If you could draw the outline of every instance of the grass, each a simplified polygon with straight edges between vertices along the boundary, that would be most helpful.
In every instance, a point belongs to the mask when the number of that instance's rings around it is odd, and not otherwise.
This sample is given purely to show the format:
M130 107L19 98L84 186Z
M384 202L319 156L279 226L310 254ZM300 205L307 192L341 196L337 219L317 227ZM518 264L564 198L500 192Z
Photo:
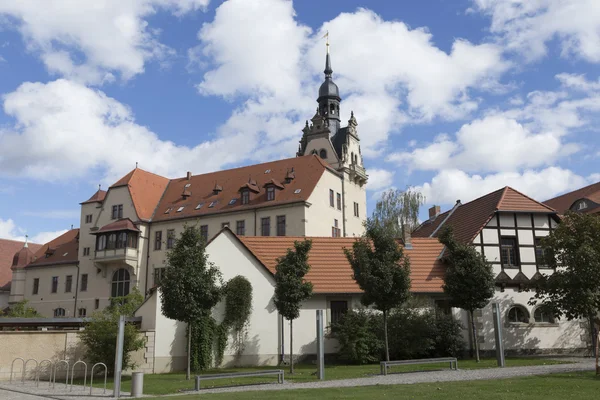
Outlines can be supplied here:
M169 394L194 389L194 380L187 381L184 373L170 373L168 374L148 374L144 376L144 393L154 395ZM325 376L326 380L357 378L378 375L380 371L379 364L373 365L327 365L325 369ZM250 385L264 383L277 383L277 376L256 377L229 379L222 379L210 381L201 381L202 388L238 385ZM295 374L291 375L287 373L289 369L284 368L286 381L291 381L297 383L316 381L316 369L314 365L300 364L295 366ZM522 366L559 364L564 362L541 358L510 358L506 360L506 366ZM448 362L439 364L415 365L392 367L390 373L410 372L442 369L449 368ZM494 368L497 364L495 359L483 359L479 364L472 360L459 360L458 365L460 369ZM254 371L264 369L276 369L276 367L260 367L256 368L238 368L211 370L201 373L207 375L213 373L221 373L245 371ZM124 375L122 383L122 391L130 391L131 386L130 377ZM103 383L100 379L94 381L94 386L101 387ZM108 380L108 387L112 388L112 380Z
M600 391L600 378L596 377L593 372L558 374L497 380L435 383L404 385L385 385L345 388L315 389L306 389L279 391L263 391L211 394L207 393L178 397L178 400L213 399L218 400L248 400L255 399L266 400L282 398L296 400L363 399L377 399L381 398L421 400L473 400L477 399L496 400L517 400L521 399L536 400L592 399L597 398Z

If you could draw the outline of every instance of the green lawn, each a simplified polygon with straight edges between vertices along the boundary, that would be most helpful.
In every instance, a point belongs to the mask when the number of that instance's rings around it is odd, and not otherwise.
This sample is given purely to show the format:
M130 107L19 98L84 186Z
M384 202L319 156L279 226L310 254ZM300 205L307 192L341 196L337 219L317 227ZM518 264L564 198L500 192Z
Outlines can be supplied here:
M530 400L597 399L600 393L600 379L591 372L580 373L558 374L497 380L435 383L406 385L384 385L348 388L290 390L282 391L263 391L211 394L207 393L178 397L178 400L212 399L245 400L257 399L264 400L284 398L298 400L360 399L377 399L382 398L420 400L514 400L525 399Z
M148 374L144 376L144 393L157 395L175 393L194 388L194 380L185 381L185 374L178 373L170 374ZM325 366L325 379L330 380L365 377L378 375L380 371L379 364L373 365L352 366L338 365ZM243 385L278 382L276 376L229 379L222 379L210 381L201 381L202 388L237 385ZM289 368L284 368L286 381L301 382L316 382L316 367L312 365L301 364L295 366L295 375L288 374ZM552 360L541 358L510 358L505 361L507 366L547 365L552 364L560 364L561 361ZM449 368L448 363L436 364L394 367L390 369L390 373L411 372L415 371L436 370ZM459 369L493 368L497 365L495 359L483 359L479 364L472 360L459 360L458 365ZM250 371L265 369L278 369L274 367L263 367L261 368L243 368L222 369L207 371L202 374ZM122 391L130 391L130 377L124 376L122 384ZM94 381L94 386L100 386L104 383L99 379ZM112 381L109 381L108 387L112 388Z

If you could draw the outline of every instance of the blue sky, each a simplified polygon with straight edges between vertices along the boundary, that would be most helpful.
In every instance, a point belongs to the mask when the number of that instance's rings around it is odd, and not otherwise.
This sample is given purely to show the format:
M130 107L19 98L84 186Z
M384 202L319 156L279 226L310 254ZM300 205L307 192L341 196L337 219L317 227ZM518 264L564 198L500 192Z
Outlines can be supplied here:
M105 188L135 166L171 177L255 163L294 155L304 122L313 115L324 62L324 32L330 32L334 77L342 96L342 117L347 120L352 109L358 121L364 159L369 174L368 195L370 208L383 189L414 186L425 194L428 203L447 207L459 198L464 202L508 184L541 201L598 180L600 88L600 2L593 0L427 0L411 2L340 0L317 1L255 0L98 0L94 2L48 0L42 8L33 1L3 0L0 6L0 238L22 238L26 233L41 243L79 222L79 205L101 185Z

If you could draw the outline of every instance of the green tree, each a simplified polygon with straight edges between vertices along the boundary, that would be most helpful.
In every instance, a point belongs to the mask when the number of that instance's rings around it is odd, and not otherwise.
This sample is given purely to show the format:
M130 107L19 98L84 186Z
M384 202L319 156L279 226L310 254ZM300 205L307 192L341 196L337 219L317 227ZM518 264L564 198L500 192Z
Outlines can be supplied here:
M384 331L384 343L386 360L389 361L389 346L388 339L387 318L390 310L403 304L410 297L410 261L404 254L403 249L394 238L394 231L387 226L383 226L372 219L368 219L366 223L366 230L365 235L354 242L352 250L344 249L347 258L354 272L353 277L363 291L361 302L366 306L372 306L383 313Z
M116 344L118 333L119 316L122 315L129 317L133 316L135 311L143 303L143 297L136 287L130 294L124 297L112 298L110 306L103 310L93 313L80 336L82 342L86 348L86 358L92 363L102 362L107 365L109 373L113 374L115 363ZM132 324L125 324L123 355L123 369L134 368L135 364L131 360L131 353L144 348L145 340L141 337L138 327Z
M451 306L463 309L469 313L477 362L480 362L479 351L479 346L477 338L477 329L474 318L474 311L485 307L493 296L495 291L495 279L491 264L471 245L458 242L455 238L451 227L447 225L438 236L439 241L445 245L444 259L447 266L445 274L443 289L445 294L449 297Z
M36 309L32 307L28 306L28 300L24 299L12 305L6 313L2 313L0 316L8 318L38 318L43 316L38 313Z
M312 283L305 281L304 277L310 269L308 258L312 245L312 240L294 241L294 249L288 249L286 255L278 258L277 263L275 277L274 275L276 285L275 290L274 303L279 313L290 322L290 373L294 374L293 349L293 320L299 317L301 307L301 303L311 296L313 287Z
M221 325L226 330L226 334L232 333L233 337L233 345L237 354L241 354L244 349L244 344L247 332L246 328L248 324L252 310L252 300L253 296L252 285L244 276L238 275L228 281L224 288L225 306L225 314Z
M393 237L403 237L405 230L412 232L419 224L418 216L420 207L425 203L425 197L419 192L410 187L404 191L391 189L384 191L380 198L377 202L372 217L374 223L385 228L392 233Z
M210 316L212 308L216 306L221 297L221 274L217 267L212 263L208 261L204 242L199 228L195 226L186 226L180 236L175 242L173 249L167 253L167 266L159 288L162 295L161 312L168 318L188 323L188 354L187 379L190 379L191 349L191 329L194 322Z
M593 343L593 329L594 323L600 310L600 216L591 214L567 212L560 224L550 235L542 240L545 264L556 271L550 275L543 275L534 283L535 293L529 304L533 305L540 303L554 314L557 319L564 315L568 320L579 319L587 319L590 327L591 343Z

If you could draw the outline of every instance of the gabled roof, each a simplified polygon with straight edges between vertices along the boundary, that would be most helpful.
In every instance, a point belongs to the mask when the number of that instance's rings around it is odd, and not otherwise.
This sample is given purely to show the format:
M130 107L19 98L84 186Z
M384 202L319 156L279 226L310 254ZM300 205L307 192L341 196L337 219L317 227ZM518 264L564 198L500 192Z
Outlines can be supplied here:
M555 210L548 206L534 200L510 187L505 187L464 204L458 202L453 209L439 215L435 219L425 221L412 233L413 237L437 237L442 225L449 225L453 227L455 238L464 243L470 243L489 221L496 211L513 212L548 213L556 214Z
M128 218L124 218L110 223L102 227L97 231L91 233L94 234L109 232L122 231L126 230L130 231L139 232L139 230L133 222Z
M25 242L9 240L7 239L0 239L0 290L9 290L12 277L12 272L11 267L15 254L23 248ZM43 246L41 245L32 243L28 243L28 248L35 253Z
M79 229L71 229L62 235L43 245L35 254L35 260L26 266L26 268L51 265L74 264L78 263Z
M557 197L544 201L545 204L555 209L561 215L568 211L577 200L584 199L588 199L595 203L600 204L600 182L598 182L593 184Z
M150 220L155 209L169 182L169 179L143 170L139 168L136 168L112 185L109 189L126 186L128 187L136 213L140 219L146 221Z
M79 204L97 203L98 202L100 203L104 201L107 192L103 190L99 189L98 190L98 191L87 200Z
M321 237L265 237L237 236L226 228L232 235L237 237L240 241L261 264L273 274L276 272L277 259L285 255L288 249L294 247L294 241L312 239L312 248L309 254L309 261L311 268L305 278L313 284L313 293L358 293L362 292L352 277L353 271L344 253L344 248L351 249L356 238L347 237L343 238ZM411 262L411 274L412 286L411 291L415 293L441 293L445 268L439 258L443 247L436 239L418 238L413 238L412 243L413 248L405 250Z
M153 222L184 218L188 218L223 212L244 210L248 209L307 201L324 172L331 168L321 159L315 155L309 155L209 173L176 179L171 180L152 218ZM255 181L257 185L250 185L257 192L252 194L249 204L241 204L239 190L247 185L251 181ZM278 183L284 188L277 191L275 200L267 201L264 185L274 181ZM295 178L288 183L284 183L287 175L293 167ZM182 195L185 189L189 193ZM230 204L233 199L237 200Z

